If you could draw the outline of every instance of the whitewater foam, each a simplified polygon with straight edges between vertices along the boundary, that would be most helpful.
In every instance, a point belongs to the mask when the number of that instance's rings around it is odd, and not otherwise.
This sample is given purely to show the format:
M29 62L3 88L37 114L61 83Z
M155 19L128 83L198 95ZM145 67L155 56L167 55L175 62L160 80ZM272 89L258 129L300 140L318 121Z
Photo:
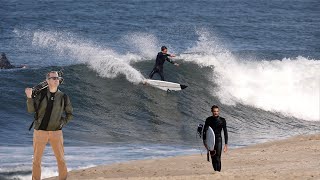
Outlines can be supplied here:
M229 51L217 42L216 38L211 39L212 35L208 32L198 31L199 39L195 46L187 50L187 52L204 52L195 54L182 54L180 58L197 64L201 66L208 66L213 68L213 76L208 78L218 85L218 89L211 90L212 94L218 97L222 103L229 105L235 105L239 103L270 111L279 112L287 116L292 116L301 119L315 121L319 121L320 117L320 61L299 56L294 59L285 58L281 60L260 60L240 59L236 57Z
M131 58L130 60L135 62L143 60L144 61L147 59L154 59L157 53L160 48L158 46L159 43L157 39L153 34L143 33L132 33L127 35L123 38L123 42L129 46L134 53L135 54L139 54L139 55L144 58Z
M55 51L60 55L70 57L77 63L83 63L88 65L92 69L97 72L99 76L110 78L114 78L120 75L124 75L128 81L137 84L143 81L144 77L138 70L134 68L130 65L130 61L135 61L142 57L129 53L125 55L118 54L111 49L100 47L92 43L86 42L72 37L74 35L55 32L36 31L33 35L33 45L38 46L42 48L48 48Z

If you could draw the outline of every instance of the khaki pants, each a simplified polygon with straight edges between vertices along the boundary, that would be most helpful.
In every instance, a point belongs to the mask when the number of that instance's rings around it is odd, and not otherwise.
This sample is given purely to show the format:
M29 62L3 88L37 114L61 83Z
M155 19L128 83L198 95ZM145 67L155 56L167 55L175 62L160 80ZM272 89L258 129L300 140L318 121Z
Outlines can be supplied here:
M40 180L41 178L41 162L43 154L45 148L47 143L50 142L52 148L56 158L58 166L59 174L59 180L66 180L67 178L67 169L64 157L63 135L61 130L55 131L50 131L34 130L33 139L33 145L34 149L33 162L32 176L32 180Z

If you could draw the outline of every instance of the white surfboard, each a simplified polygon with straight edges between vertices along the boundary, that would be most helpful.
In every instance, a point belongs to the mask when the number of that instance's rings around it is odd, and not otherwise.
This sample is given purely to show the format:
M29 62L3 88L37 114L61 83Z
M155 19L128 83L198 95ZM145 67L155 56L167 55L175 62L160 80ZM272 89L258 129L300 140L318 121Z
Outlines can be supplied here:
M165 81L156 80L146 79L143 83L159 89L166 91L179 91L186 88L188 87L185 85L183 85L176 83Z
M209 150L212 151L214 150L215 142L215 136L214 132L211 127L208 127L207 131L206 132L206 138L205 142Z

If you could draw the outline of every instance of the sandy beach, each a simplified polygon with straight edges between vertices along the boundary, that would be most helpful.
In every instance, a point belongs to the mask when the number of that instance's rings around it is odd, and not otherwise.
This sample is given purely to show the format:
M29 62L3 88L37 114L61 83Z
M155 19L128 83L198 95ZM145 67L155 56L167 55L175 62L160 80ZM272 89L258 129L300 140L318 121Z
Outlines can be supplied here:
M283 140L275 141L236 149L232 149L222 155L222 172L213 172L211 163L206 161L206 155L195 154L195 155L171 157L167 158L159 159L141 160L95 167L87 169L71 171L68 179L74 180L83 179L89 180L90 179L131 179L133 180L148 179L160 180L165 179L191 179L244 179L242 180L252 179L320 179L320 134L315 135L298 136Z

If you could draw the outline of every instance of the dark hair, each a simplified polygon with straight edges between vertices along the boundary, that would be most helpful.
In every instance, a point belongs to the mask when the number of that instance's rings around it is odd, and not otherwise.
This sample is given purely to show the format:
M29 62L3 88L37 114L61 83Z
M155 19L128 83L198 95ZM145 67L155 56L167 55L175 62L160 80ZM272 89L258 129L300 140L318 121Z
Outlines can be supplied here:
M163 51L168 48L166 46L162 46L161 49L161 51Z
M212 110L217 108L218 109L220 108L216 105L214 105L211 107L211 111L214 111Z
M59 77L59 75L58 71L51 71L46 74L46 79L49 79L50 78L50 74L53 73L57 73L58 75Z

